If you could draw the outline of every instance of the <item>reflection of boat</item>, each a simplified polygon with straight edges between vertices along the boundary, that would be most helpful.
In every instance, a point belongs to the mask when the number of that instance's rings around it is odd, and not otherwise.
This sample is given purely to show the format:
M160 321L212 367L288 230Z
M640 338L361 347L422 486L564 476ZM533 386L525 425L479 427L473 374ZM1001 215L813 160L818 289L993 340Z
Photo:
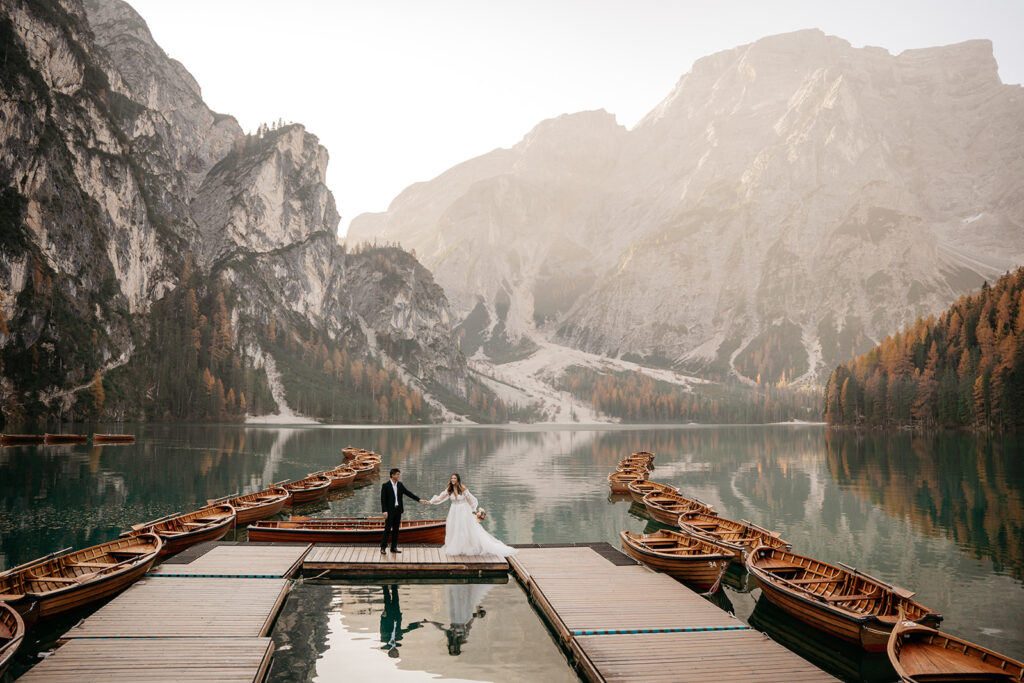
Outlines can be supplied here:
M128 434L93 433L93 443L102 444L131 443L135 443L135 435Z
M291 493L287 504L292 505L300 504L316 500L325 496L330 488L331 480L327 477L319 474L309 476L303 479L288 483L282 486Z
M959 638L913 622L904 620L902 610L887 645L887 652L890 662L902 680L911 683L930 681L1024 681L1024 663L1009 658Z
M827 672L844 680L865 683L890 683L896 677L886 657L878 653L868 653L858 646L829 635L794 618L766 599L759 599L748 619L750 626L766 634L771 638Z
M678 525L682 531L718 545L732 553L734 562L744 564L748 553L762 545L790 550L791 546L788 542L781 540L778 533L770 531L745 520L739 522L704 513L687 513L679 516Z
M46 433L44 437L44 444L67 444L86 443L88 440L88 436L84 434L73 434L69 433L55 434Z
M380 543L383 534L385 517L295 517L287 521L264 521L248 525L248 537L250 541L321 543ZM412 543L444 544L446 519L428 520L402 520L399 531L399 543Z
M635 481L645 479L648 475L646 469L630 469L626 470L619 470L608 475L607 480L612 493L626 494L629 492L627 486Z
M851 568L839 567L780 549L762 546L749 554L746 567L754 575L765 597L793 616L837 637L860 645L870 651L884 651L899 608L905 609L909 619L919 623L937 624L943 617L910 599L913 593L886 583Z
M144 533L134 537L118 539L65 554L61 551L15 567L0 574L0 593L7 604L19 611L30 624L41 618L47 618L77 609L113 595L126 588L148 571L164 546L162 539L151 533Z
M45 435L27 434L2 434L0 437L0 443L4 446L24 445L39 444L44 443Z
M651 517L664 525L678 527L678 522L680 515L693 512L703 512L709 514L714 514L710 507L699 501L687 498L678 493L668 492L652 492L643 496L642 501Z
M676 487L665 484L644 479L633 482L627 486L628 491L635 502L643 504L642 500L644 495L654 492L665 493L680 493Z
M172 515L133 526L131 530L121 536L136 536L146 533L155 533L165 541L160 555L171 555L197 543L220 540L235 523L235 510L230 504L219 503L189 513Z
M17 610L0 601L0 678L3 678L4 674L8 668L15 653L23 641L25 634L25 624Z
M236 511L235 525L240 525L264 519L279 513L284 506L291 494L281 486L272 486L261 491L234 497L228 496L220 499L208 500L208 504L226 503L232 506Z
M723 584L738 593L750 593L752 589L757 587L757 581L746 570L744 566L732 563L729 567L723 577Z
M654 569L665 573L680 581L712 593L717 590L731 558L731 554L703 540L676 531L662 530L651 534L638 534L627 531L620 532L622 547L628 555Z

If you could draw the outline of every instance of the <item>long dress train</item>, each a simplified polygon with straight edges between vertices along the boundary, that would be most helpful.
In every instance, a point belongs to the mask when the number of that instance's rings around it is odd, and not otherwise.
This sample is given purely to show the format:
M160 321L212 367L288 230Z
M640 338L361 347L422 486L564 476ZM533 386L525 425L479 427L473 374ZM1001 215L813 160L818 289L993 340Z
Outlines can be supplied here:
M462 494L450 495L446 489L429 500L430 504L439 504L451 499L451 504L446 521L446 532L445 543L442 550L451 555L481 555L490 554L506 557L514 554L516 550L490 535L482 526L474 514L478 506L478 500L466 489Z

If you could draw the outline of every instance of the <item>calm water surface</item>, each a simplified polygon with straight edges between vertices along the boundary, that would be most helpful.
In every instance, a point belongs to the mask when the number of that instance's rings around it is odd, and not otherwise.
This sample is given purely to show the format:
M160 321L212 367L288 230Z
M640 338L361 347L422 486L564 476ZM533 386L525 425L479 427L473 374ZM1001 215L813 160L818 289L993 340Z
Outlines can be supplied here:
M342 446L353 444L385 454L383 468L400 467L407 487L424 498L440 491L451 472L457 471L490 514L484 525L508 543L607 541L618 546L618 531L654 529L640 507L609 497L605 477L623 455L643 448L657 454L652 480L673 484L732 519L747 519L781 532L797 552L831 562L841 561L917 592L917 600L945 615L944 629L1019 659L1024 659L1024 447L1021 437L923 436L831 433L816 426L660 428L443 427L382 429L300 428L138 425L138 443L126 446L17 447L0 449L0 569L70 546L81 547L109 540L134 523L203 505L208 498L252 490L338 464ZM278 651L271 678L283 681L325 681L375 676L380 679L575 680L564 659L517 584L344 584L317 579L297 583L273 632ZM731 569L717 604L836 675L852 681L892 680L887 661L822 636L758 599L760 592L743 572ZM311 515L377 514L378 482L296 510ZM34 635L18 664L22 669L67 626L57 625ZM443 517L447 509L412 505L406 518Z

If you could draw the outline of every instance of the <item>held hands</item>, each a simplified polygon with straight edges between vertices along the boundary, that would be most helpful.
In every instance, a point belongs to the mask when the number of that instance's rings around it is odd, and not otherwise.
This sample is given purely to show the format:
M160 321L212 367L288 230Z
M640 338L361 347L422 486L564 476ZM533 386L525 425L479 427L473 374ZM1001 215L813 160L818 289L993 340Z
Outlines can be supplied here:
M419 499L420 504L429 505L429 501L428 501L424 499Z

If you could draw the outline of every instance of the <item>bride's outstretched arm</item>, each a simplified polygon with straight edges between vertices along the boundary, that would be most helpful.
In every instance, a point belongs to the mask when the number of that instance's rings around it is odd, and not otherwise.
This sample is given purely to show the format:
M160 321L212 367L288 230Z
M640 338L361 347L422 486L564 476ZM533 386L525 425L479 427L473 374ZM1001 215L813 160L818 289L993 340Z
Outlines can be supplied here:
M432 497L428 502L431 504L438 504L443 502L449 498L449 494L447 490L445 490L440 493Z

